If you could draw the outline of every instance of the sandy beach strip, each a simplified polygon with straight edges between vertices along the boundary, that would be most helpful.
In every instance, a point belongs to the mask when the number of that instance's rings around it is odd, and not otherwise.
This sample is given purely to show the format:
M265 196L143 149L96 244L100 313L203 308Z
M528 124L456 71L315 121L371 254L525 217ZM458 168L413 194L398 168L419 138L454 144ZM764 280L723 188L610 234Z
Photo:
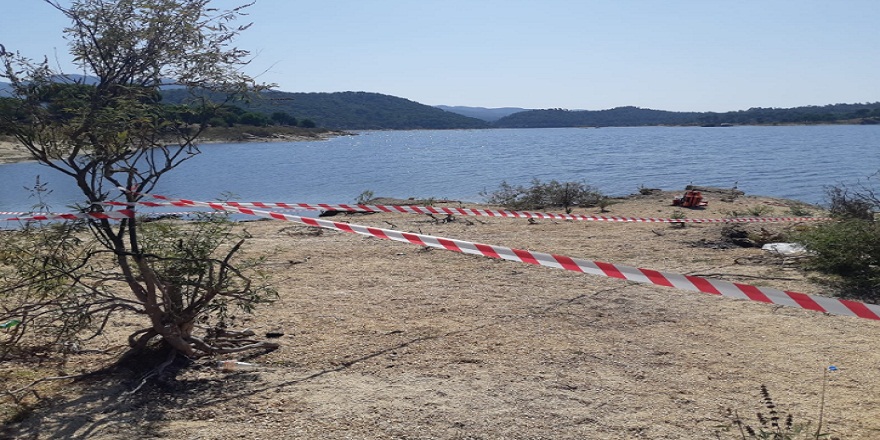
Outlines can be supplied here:
M30 156L22 146L16 143L8 141L0 140L0 164L10 163L31 160Z

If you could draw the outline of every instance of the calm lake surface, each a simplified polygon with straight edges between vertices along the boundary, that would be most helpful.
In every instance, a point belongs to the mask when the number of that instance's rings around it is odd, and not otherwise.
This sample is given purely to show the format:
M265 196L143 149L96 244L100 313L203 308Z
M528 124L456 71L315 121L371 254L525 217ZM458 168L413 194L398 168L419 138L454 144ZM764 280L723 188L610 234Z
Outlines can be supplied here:
M880 126L808 126L756 127L747 126L718 128L680 127L392 131L370 131L323 141L277 143L215 144L202 146L203 153L164 177L157 193L199 200L214 200L230 192L240 201L351 203L366 189L378 196L426 198L430 197L481 202L480 191L496 189L502 181L527 185L532 179L587 182L609 195L624 195L637 192L640 186L681 190L688 184L738 188L749 194L791 198L813 203L824 202L824 186L855 183L880 170ZM35 201L23 187L33 187L37 174L54 191L48 198L54 211L63 211L65 205L80 199L75 190L60 174L34 163L0 164L0 211L28 211Z

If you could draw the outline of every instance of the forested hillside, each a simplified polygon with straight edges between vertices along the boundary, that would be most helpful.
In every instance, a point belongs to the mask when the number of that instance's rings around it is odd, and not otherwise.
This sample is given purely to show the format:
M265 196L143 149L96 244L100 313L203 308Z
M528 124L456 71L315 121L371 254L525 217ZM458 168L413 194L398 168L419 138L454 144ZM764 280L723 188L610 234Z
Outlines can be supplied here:
M593 111L576 111L560 109L532 110L513 114L495 121L493 125L500 128L578 127L681 125L715 126L727 124L739 125L794 124L836 123L846 122L851 123L874 124L880 123L880 102L860 104L837 104L822 106L810 106L784 109L780 108L752 108L748 110L721 113L707 112L675 112L628 107L621 107L607 110Z
M880 102L785 108L752 108L747 110L718 113L714 112L673 112L628 106L604 110L569 110L559 109L527 110L516 108L496 108L429 106L406 99L377 93L360 92L310 93L295 93L272 91L250 100L230 103L230 113L225 119L226 124L266 125L284 125L345 130L388 129L452 129L582 127L674 125L707 126L839 123L880 124ZM173 105L184 102L192 96L188 91L178 88L163 88L162 94L164 103ZM11 99L7 85L0 82L0 100Z
M859 104L833 104L822 106L810 106L782 109L784 108L752 108L748 110L722 113L701 113L700 122L704 125L708 125L720 123L741 124L828 123L834 122L849 121L867 124L873 124L880 123L880 102Z
M683 113L644 109L633 107L621 107L613 109L597 111L575 111L559 109L535 110L517 113L500 119L493 124L500 128L530 128L629 126L660 125L685 125L695 123L700 113Z
M481 120L453 113L405 99L383 94L363 92L308 93L293 93L272 91L265 93L247 103L235 103L250 110L270 115L279 112L288 114L300 120L307 119L313 121L317 126L330 129L358 130L373 129L437 129L488 128L490 124ZM163 99L170 103L180 103L189 97L188 91L180 90L168 90L163 92Z

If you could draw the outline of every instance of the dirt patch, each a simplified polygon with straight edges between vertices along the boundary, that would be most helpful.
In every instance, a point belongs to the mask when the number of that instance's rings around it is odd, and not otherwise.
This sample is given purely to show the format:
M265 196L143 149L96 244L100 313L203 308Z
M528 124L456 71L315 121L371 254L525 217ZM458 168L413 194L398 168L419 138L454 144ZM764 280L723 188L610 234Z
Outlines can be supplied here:
M755 425L755 412L764 411L759 390L765 383L781 411L793 414L795 423L817 420L827 366L840 369L826 377L824 425L831 434L847 439L871 439L880 437L880 351L876 350L880 323L689 292L437 250L273 221L242 223L253 236L247 251L273 255L265 267L276 279L281 298L242 323L261 334L281 332L282 349L247 361L259 364L257 371L223 373L204 360L180 371L174 389L145 388L130 397L125 395L138 381L107 377L88 379L54 388L51 402L6 432L14 438L199 438L203 439L334 438L367 439L657 439L714 438L729 407ZM791 263L755 248L693 246L697 241L721 241L723 224L695 224L677 229L664 224L608 223L490 218L458 218L448 224L408 214L373 214L332 219L498 245L817 294L826 293ZM674 213L669 192L620 199L608 215L666 217ZM709 198L707 210L686 212L687 217L723 217L724 213L769 206L768 215L787 215L786 201L741 196L728 203ZM68 371L111 360L111 356L71 355ZM783 233L795 224L762 224L767 231ZM131 329L120 321L109 341Z

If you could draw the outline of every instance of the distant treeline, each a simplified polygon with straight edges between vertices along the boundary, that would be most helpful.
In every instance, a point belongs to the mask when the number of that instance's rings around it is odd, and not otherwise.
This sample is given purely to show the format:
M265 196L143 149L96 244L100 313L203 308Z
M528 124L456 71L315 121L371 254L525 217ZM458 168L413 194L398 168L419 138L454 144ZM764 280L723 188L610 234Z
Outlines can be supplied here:
M852 123L875 124L880 123L880 102L860 104L840 104L791 108L752 108L748 110L722 113L708 112L675 112L628 107L623 107L598 111L575 111L559 109L533 110L516 113L496 121L493 125L500 128L579 127L639 126L668 125L717 126L726 124L739 125L806 124L829 123Z
M203 115L193 112L192 107L186 104L165 104L166 111L174 117L188 123L196 123L207 122L209 126L221 127L222 126L231 127L238 125L265 127L273 125L294 127L311 128L316 127L316 123L310 119L299 119L283 111L276 111L268 114L258 111L245 109L236 105L225 104L213 110L209 118L205 119Z
M175 121L187 124L206 124L211 127L223 127L246 126L261 127L276 126L310 128L314 128L318 125L309 118L298 118L284 111L275 111L268 113L231 104L224 104L211 108L209 113L197 106L193 106L186 103L171 103L165 102L161 107L156 120ZM70 104L75 101L89 100L94 85L58 83L46 88L40 99L45 110L44 117L50 117L59 121L72 119L79 116L71 112L71 108L82 108ZM13 135L15 127L28 124L25 118L18 109L21 102L17 97L0 97L0 135ZM165 100L160 95L149 99Z
M207 92L193 93L183 88L169 88L161 92L161 101L165 104L166 116L189 122L207 122L212 126L283 126L345 130L371 130L514 128L591 127L672 125L697 126L845 123L880 124L880 102L859 104L839 104L790 108L759 108L721 113L709 112L676 112L629 107L622 107L600 111L552 109L520 111L490 122L486 120L464 115L482 114L492 109L482 109L481 113L467 107L443 107L447 110L392 96L367 92L293 93L274 91L264 92L246 101L238 101L223 106L209 115L196 113L188 103L193 103L202 98L225 103L225 96L214 96ZM59 103L66 99L75 99L89 85L77 84L60 84L54 93L60 93ZM5 114L8 120L15 107L15 98L0 98L0 115Z
M880 102L860 104L840 104L783 109L777 108L760 108L722 113L706 112L676 112L629 107L622 107L599 111L552 109L530 110L514 113L491 122L455 112L449 107L445 110L397 97L375 93L359 92L314 93L293 93L272 91L246 104L248 110L271 114L280 111L308 118L323 128L347 130L384 129L453 129L504 128L596 127L675 125L697 126L783 124L848 123L880 123ZM163 91L163 98L169 102L184 102L190 94L184 90Z
M244 107L250 110L268 114L279 112L291 114L314 121L320 127L339 130L432 129L490 128L490 124L484 121L453 113L405 99L383 94L363 92L310 93L293 93L272 91L264 93L248 102ZM180 103L192 98L192 94L184 89L163 91L163 99L170 103ZM209 98L218 99L221 97L208 94Z

